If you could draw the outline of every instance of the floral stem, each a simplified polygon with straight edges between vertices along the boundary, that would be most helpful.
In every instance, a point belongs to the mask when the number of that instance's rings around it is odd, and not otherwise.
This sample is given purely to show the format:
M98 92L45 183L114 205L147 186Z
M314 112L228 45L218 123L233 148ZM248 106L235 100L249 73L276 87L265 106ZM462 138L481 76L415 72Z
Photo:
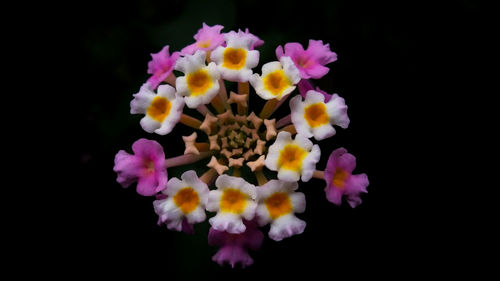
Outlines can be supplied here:
M173 86L174 88L176 84L176 77L174 73L172 73L174 72L170 73L164 81L169 84Z
M211 185L217 176L218 174L216 170L212 168L211 168L205 172L200 178L200 180L204 182L209 186Z
M290 124L292 123L291 116L291 114L288 114L288 115L284 117L277 121L276 126L276 128L280 128Z
M239 82L238 85L238 94L243 95L247 95L248 99L249 97L249 82ZM246 107L238 103L237 106L237 110L239 115L247 115L248 104L248 100L246 101L247 105Z
M211 102L212 106L216 109L217 113L221 114L221 113L225 112L225 107L223 102L222 101L220 96L218 95L216 95L212 100Z
M256 170L255 175L257 179L258 185L261 186L268 182L268 179L267 179L262 171L257 171Z
M195 154L188 154L182 155L175 157L169 158L165 160L165 164L167 168L185 165L193 163L203 159L209 157L215 153L211 151L207 151L205 152L199 152L201 153L197 155Z
M291 125L288 125L279 130L279 132L286 131L292 134L293 135L297 133L295 126L293 124L289 124Z
M281 98L281 101L280 99L277 105L276 105L270 114L271 116L287 99L289 98L290 94L286 95L286 96Z
M277 99L271 99L267 101L259 115L259 117L263 119L267 119L274 111L274 109L279 102Z
M194 146L201 152L205 151L209 151L210 149L210 144L206 143L195 143Z
M183 113L180 118L179 122L185 125L195 129L199 129L199 128L202 123L201 121L195 118L190 116Z
M240 168L236 167L234 167L233 170L232 176L237 177L241 177L241 172Z
M316 178L324 180L324 171L315 170L313 174L313 177Z
M227 92L225 85L225 83L223 79L220 79L219 82L220 89L218 94L223 104L226 108L226 109L230 109L230 107L228 103L227 102L228 99Z
M204 116L207 116L205 115L210 113L210 110L206 107L207 106L203 104L201 105L200 105L195 109Z

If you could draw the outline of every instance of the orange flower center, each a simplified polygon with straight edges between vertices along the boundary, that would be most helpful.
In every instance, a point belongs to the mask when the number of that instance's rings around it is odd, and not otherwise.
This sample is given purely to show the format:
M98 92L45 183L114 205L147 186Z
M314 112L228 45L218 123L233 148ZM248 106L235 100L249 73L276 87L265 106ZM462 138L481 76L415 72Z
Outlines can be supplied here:
M173 198L174 202L181 210L184 214L187 214L193 211L199 204L200 200L197 192L191 187L186 187L181 189L175 194Z
M277 70L270 73L266 76L264 77L263 81L265 89L275 96L277 95L281 95L291 84L289 80L286 76L283 70Z
M335 187L343 188L345 183L345 181L349 174L347 172L340 168L336 168L332 180L333 185L337 186Z
M323 103L317 103L307 106L305 109L304 117L308 124L312 127L316 127L324 125L329 123L329 117L326 111L326 105Z
M187 85L192 95L196 96L199 95L203 95L207 90L211 88L212 84L211 78L207 70L203 69L201 69L197 71L192 73L189 73L186 78Z
M236 49L228 47L224 50L223 59L223 67L231 69L238 70L244 67L245 66L246 58L246 50L245 50L241 48Z
M170 101L164 97L156 96L147 110L147 114L153 119L159 122L162 122L169 114L172 105Z
M247 195L243 193L239 190L237 189L229 188L224 190L222 195L221 197L220 206L220 210L223 212L228 212L232 213L241 214L244 210L246 205Z
M291 201L287 193L281 192L277 192L265 200L265 203L271 218L275 219L283 215L290 213L292 210L292 206Z
M300 171L302 167L302 160L306 157L307 153L304 149L296 145L291 144L287 144L283 149L280 154L278 161L278 166L285 169L297 171Z

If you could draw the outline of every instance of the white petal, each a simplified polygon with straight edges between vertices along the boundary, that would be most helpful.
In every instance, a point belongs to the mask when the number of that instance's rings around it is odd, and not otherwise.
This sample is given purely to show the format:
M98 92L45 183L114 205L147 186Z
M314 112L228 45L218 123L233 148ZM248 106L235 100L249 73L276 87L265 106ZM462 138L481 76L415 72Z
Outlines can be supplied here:
M171 230L182 231L182 225L183 217L182 219L170 220L167 223L167 228Z
M282 68L282 67L281 63L277 61L272 61L274 62L269 62L263 65L262 68L262 76L264 77L268 74L277 70L281 70Z
M322 140L332 136L335 135L336 131L333 127L333 126L329 124L326 124L321 126L312 128L311 129L315 139L318 140Z
M257 208L256 209L256 213L257 221L260 226L263 226L267 224L272 221L271 216L270 218L269 212L265 204L259 204Z
M246 66L249 69L251 69L257 66L259 62L259 60L260 54L258 50L252 50L247 52L246 63L245 67Z
M292 83L292 84L296 84L301 80L300 73L298 69L295 65L290 57L286 56L282 56L280 59L280 62L287 77Z
M290 197L291 203L293 207L293 212L296 213L302 213L305 211L306 203L305 195L303 193L299 192L295 192L292 194L290 194Z
M173 196L181 189L187 186L186 183L181 180L177 178L173 177L167 182L167 186L163 193L168 196Z
M300 134L297 134L295 137L294 143L301 147L307 151L308 151L312 148L313 144L309 139L309 138L304 135Z
M147 132L149 133L153 133L155 130L161 127L161 123L153 119L147 115L140 120L140 124L143 129Z
M151 104L153 100L156 95L155 94L151 88L149 83L146 83L141 86L139 93L134 94L134 98L130 103L131 110L130 111L131 114L145 114L147 111L147 109Z
M324 103L324 95L314 90L309 90L306 94L306 96L305 100L306 106L311 104L320 103Z
M184 216L187 218L188 223L193 224L202 222L206 219L206 215L205 210L199 206L189 213Z
M302 175L301 179L304 183L305 182L309 181L312 177L313 174L316 169L316 163L320 160L321 152L319 147L316 143L312 148L311 152L307 155L303 161L302 166Z
M257 206L257 204L255 201L251 200L247 200L247 202L244 210L241 216L247 220L251 220L254 218Z
M215 230L224 231L235 234L243 233L247 229L243 222L240 216L230 213L219 213L208 221Z
M175 98L176 89L170 85L166 84L161 84L163 85L159 85L157 89L157 95L163 97L167 98L169 101L173 101Z
M254 185L247 182L242 178L225 175L220 175L217 179L215 183L219 190L223 190L229 188L237 189L241 191L243 193L247 194L250 198L255 199L257 195L256 194L256 189Z
M219 45L216 49L211 52L211 57L210 55L211 60L217 64L217 65L222 64L223 60L223 56L225 49L224 47L220 46Z
M177 95L183 96L187 96L191 93L190 92L187 85L186 77L184 76L180 77L177 77L176 80L176 85Z
M279 169L277 177L278 177L278 179L285 181L298 181L300 178L300 173L295 171L290 170L281 168L282 169Z
M220 202L222 194L222 191L218 190L211 190L208 195L208 198L206 206L206 210L211 212L215 212L219 211L220 207Z
M301 234L304 230L307 224L293 215L290 214L282 216L275 220L271 223L271 227L269 233L270 238L276 241L280 241L285 238L298 234Z
M182 72L186 74L189 73L196 71L201 68L205 66L205 61L206 53L201 50L197 50L194 55L187 55L183 57L180 57L177 61L174 69Z
M350 122L350 121L347 114L347 107L345 104L345 100L337 95L338 94L334 94L330 100L326 105L328 114L331 118L330 122L343 128L347 128Z

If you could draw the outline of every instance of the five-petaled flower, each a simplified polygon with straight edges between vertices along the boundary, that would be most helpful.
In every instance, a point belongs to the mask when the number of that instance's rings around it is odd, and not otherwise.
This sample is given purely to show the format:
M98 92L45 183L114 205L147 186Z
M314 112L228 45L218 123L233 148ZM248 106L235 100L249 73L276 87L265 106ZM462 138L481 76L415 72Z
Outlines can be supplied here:
M204 22L202 27L194 37L196 42L171 55L167 45L148 63L148 73L152 75L141 87L130 103L130 113L144 115L139 124L146 133L175 136L174 127L180 123L197 131L181 137L185 147L177 155L166 159L162 146L157 141L140 139L132 145L133 155L121 150L116 154L114 167L118 182L125 188L137 182L137 193L146 196L157 196L152 205L158 217L158 223L172 230L194 233L195 224L207 222L206 211L214 213L209 219L208 244L220 247L212 259L219 264L249 266L254 262L248 251L259 249L265 236L259 228L269 224L268 238L277 241L305 232L306 222L295 216L305 211L306 197L299 189L299 181L306 182L313 178L326 181L326 199L340 206L344 196L352 208L361 203L360 194L367 191L368 179L365 174L353 175L356 159L342 147L332 152L324 171L317 169L321 154L320 146L312 141L323 140L336 134L334 125L346 129L350 123L345 100L336 94L330 94L312 86L310 78L318 79L328 72L327 64L336 60L336 54L322 41L310 40L306 51L299 43L288 43L275 49L279 60L263 63L261 74L253 73L260 60L260 53L255 48L265 43L247 29L223 33L221 25L208 26ZM199 161L208 168L202 171L186 169L180 177L167 178L167 169L191 164ZM270 117L282 106L290 110L290 114L280 118ZM264 106L252 109L249 103L257 96L265 100ZM194 110L183 111L184 105ZM169 152L178 150L169 148Z

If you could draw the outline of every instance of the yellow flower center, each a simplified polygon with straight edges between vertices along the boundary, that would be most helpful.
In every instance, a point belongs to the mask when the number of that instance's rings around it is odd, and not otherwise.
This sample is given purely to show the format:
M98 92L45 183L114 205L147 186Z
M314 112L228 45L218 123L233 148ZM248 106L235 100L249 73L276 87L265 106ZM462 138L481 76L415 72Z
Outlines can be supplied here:
M236 49L228 47L224 50L223 59L223 67L230 69L238 70L244 67L245 65L246 59L246 55L247 51L241 48Z
M149 175L155 172L155 163L151 160L147 159L143 161L143 165L145 170L145 174Z
M184 214L187 214L193 211L199 204L200 200L197 192L191 187L186 187L181 189L175 194L173 198L174 202L181 210Z
M304 117L308 124L312 127L316 127L324 125L329 123L329 117L326 111L326 105L323 103L317 103L307 106L305 109Z
M275 71L268 74L268 75L264 77L263 81L265 89L275 96L278 96L282 94L291 84L289 80L285 75L284 71L282 70L277 70Z
M232 213L241 214L244 210L246 205L247 195L243 193L239 190L238 189L228 188L223 191L223 193L221 197L220 206L220 210L223 212L228 212Z
M292 210L292 206L291 201L287 193L281 192L277 192L265 200L265 203L271 218L275 219L283 215L290 213Z
M209 40L201 41L197 43L198 47L202 48L206 48L210 47L211 41L208 39Z
M339 168L336 168L332 180L333 185L334 185L339 188L343 188L345 183L345 179L347 178L349 174L345 171Z
M278 166L285 169L296 171L300 171L302 167L302 160L306 157L307 153L304 149L296 145L292 144L287 144L283 149L280 154L278 161Z
M162 122L169 114L172 105L170 101L164 97L156 96L147 110L147 114L153 119L159 122Z
M187 85L193 96L203 95L206 91L212 87L212 83L210 75L209 75L207 70L203 69L201 69L195 72L191 73L189 73L186 78L187 84Z

